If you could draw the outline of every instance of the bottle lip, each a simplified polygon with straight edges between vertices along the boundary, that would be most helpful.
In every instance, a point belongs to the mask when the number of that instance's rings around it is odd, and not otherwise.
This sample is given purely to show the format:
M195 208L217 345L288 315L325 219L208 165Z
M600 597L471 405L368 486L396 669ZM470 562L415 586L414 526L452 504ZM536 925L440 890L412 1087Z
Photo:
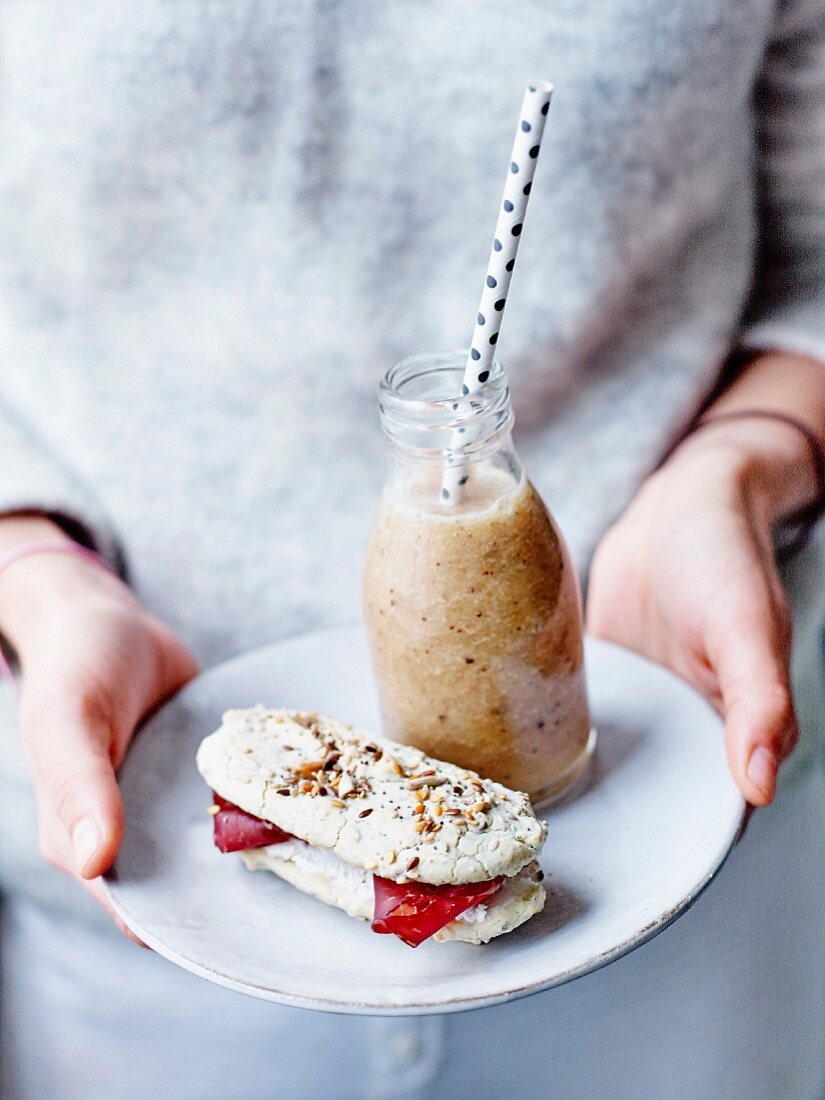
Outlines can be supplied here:
M447 426L458 417L459 421L467 417L493 411L510 397L503 366L495 358L489 368L489 376L483 387L470 394L462 394L464 368L469 350L460 348L450 351L428 352L416 355L409 355L387 371L378 386L378 402L383 412L387 410L397 417L407 419L438 421L440 427ZM432 388L432 394L421 396L421 391Z
M386 373L379 386L379 407L382 427L395 453L409 458L456 462L463 462L488 454L500 444L512 428L513 420L507 380L501 363L496 360L491 364L489 378L477 391L461 394L468 350L458 349L410 356L400 361Z

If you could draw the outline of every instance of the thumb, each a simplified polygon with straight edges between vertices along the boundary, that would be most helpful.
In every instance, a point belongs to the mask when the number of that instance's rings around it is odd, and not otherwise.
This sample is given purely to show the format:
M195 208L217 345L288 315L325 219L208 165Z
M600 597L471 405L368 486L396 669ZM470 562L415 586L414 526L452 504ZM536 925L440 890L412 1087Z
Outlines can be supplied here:
M112 762L113 728L109 710L98 692L74 687L61 692L52 687L46 695L36 683L25 686L21 703L21 724L33 775L38 805L41 851L47 860L64 871L88 879L97 877L109 868L121 844L124 825L123 808Z
M779 764L794 748L798 736L791 692L789 670L790 648L790 628L786 609L766 603L762 608L753 608L749 614L732 624L712 663L716 668L724 712L727 756L734 779L748 802L756 806L767 805L773 800Z

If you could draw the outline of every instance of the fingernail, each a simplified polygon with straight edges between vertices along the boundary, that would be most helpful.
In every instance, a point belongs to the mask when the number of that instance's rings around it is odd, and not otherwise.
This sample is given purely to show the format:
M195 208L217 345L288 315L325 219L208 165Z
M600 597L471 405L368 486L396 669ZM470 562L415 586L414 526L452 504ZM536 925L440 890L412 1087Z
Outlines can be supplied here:
M777 757L771 750L763 746L757 746L752 752L747 767L747 778L767 796L772 796L778 765Z
M72 842L79 871L83 873L96 854L100 846L100 833L94 820L90 817L84 817L76 825L72 834Z

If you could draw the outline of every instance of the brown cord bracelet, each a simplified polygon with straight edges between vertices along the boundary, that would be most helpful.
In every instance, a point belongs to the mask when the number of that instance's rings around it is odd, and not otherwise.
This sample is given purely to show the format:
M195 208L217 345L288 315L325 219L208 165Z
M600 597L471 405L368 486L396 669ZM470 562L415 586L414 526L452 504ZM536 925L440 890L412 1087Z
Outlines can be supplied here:
M825 512L825 447L810 427L793 415L778 411L754 409L746 409L700 418L678 436L657 465L659 469L681 444L698 430L719 423L754 418L768 419L781 422L797 430L805 440L812 459L817 487L816 495L813 501L782 518L778 524L778 530L785 533L784 538L777 543L776 552L778 561L785 562L801 551L807 544L818 520Z

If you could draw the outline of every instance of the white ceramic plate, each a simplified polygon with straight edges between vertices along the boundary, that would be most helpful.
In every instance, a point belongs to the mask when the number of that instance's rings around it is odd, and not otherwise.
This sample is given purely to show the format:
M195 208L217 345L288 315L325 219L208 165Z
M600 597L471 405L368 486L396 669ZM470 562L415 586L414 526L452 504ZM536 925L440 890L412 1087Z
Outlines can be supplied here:
M246 872L239 858L218 853L211 841L210 795L196 770L193 755L201 738L218 726L223 709L256 704L319 710L368 729L379 728L364 634L355 628L314 634L259 650L208 671L157 713L136 738L121 772L127 824L125 842L106 884L113 904L130 928L162 956L209 980L263 999L320 1010L370 1014L449 1012L495 1004L563 983L619 958L664 928L691 904L718 871L740 830L744 806L728 774L719 719L697 694L665 670L617 647L589 640L586 653L591 704L599 739L589 781L581 794L548 812L549 835L542 861L549 895L545 910L521 929L484 946L429 942L414 950L297 891L272 874Z

